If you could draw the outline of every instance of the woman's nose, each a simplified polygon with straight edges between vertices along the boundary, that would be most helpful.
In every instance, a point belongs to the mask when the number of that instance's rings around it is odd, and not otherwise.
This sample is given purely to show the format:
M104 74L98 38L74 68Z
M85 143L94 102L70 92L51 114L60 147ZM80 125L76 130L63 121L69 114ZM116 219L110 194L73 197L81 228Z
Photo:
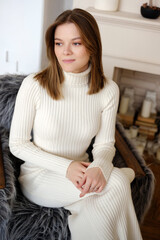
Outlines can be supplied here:
M69 45L65 46L64 49L63 54L66 55L70 55L72 53L71 49Z

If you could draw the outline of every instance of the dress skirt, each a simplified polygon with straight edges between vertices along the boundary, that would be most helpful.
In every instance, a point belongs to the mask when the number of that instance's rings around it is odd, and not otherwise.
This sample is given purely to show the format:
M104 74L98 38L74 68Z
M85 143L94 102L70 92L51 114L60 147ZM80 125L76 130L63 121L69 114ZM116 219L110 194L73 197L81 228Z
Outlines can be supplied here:
M71 214L69 217L69 227L71 232L72 240L140 240L142 239L139 226L135 212L131 196L131 190L130 185L131 179L127 173L128 169L121 169L114 167L107 183L106 186L101 193L90 193L81 198L79 197L80 191L74 186L72 182L65 177L52 171L35 169L36 167L28 174L24 174L25 170L30 166L23 166L19 179L23 194L31 201L39 205L47 207L63 207L70 210ZM26 186L31 186L26 189L25 184L27 182Z

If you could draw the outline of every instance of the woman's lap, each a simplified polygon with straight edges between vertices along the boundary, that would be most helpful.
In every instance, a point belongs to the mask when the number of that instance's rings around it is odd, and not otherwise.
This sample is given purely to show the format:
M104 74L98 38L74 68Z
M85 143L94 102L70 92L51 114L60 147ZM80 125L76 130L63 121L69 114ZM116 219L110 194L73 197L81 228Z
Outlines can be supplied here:
M82 198L79 197L80 193L80 191L75 187L71 181L70 181L65 177L52 172L52 171L45 170L36 176L36 173L31 176L24 175L19 178L24 195L31 201L36 203L36 204L48 207L64 207L72 204L87 197L95 195L101 195L108 192L113 190L118 191L121 189L120 192L127 186L129 182L128 178L125 175L121 170L117 168L113 168L113 170L106 186L102 192L98 194L96 193L91 193L87 194ZM124 190L126 193L125 188Z

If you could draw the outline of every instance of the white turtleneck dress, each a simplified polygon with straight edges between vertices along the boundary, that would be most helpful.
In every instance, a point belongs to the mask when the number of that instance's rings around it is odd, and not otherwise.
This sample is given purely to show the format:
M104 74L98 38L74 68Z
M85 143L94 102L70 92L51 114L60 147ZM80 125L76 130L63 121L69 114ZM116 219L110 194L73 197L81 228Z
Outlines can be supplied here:
M62 90L64 98L60 100L53 100L34 78L33 74L24 79L17 96L11 127L9 144L11 152L16 156L24 161L21 167L21 171L19 179L23 193L29 200L37 204L48 207L64 207L71 211L72 215L69 218L69 226L71 231L72 239L77 240L138 240L142 239L140 232L131 197L130 183L134 178L132 169L120 169L113 167L112 162L115 152L115 123L119 97L119 91L116 83L111 80L105 86L99 93L88 95L88 79L90 68L85 71L77 74L64 72L65 80L62 86ZM91 141L94 136L96 136L93 148L93 161L88 168L96 167L100 167L107 182L106 186L101 193L92 193L86 194L83 198L79 198L80 192L66 176L67 169L72 161L88 161L88 156L86 151ZM33 129L33 141L31 141L31 132Z

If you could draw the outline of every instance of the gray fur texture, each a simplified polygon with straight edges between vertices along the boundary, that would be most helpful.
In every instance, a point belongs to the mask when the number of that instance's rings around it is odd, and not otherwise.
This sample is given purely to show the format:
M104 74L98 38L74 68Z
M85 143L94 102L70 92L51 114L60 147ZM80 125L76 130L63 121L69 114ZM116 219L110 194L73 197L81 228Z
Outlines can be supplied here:
M6 188L0 190L0 240L68 240L71 238L69 229L68 228L68 218L69 212L63 208L49 208L41 207L28 201L21 192L17 179L19 172L19 168L22 161L16 158L9 152L8 143L8 138L11 121L14 108L15 100L18 90L24 77L24 76L9 75L9 76L0 76L0 132L2 143L3 156L6 179ZM136 178L131 185L132 191L132 196L135 209L139 222L142 222L145 215L150 205L154 189L154 177L152 172L146 165L144 160L139 155L132 143L128 139L125 134L123 127L120 123L117 123L117 127L126 142L142 167L146 173L146 177ZM125 162L118 151L116 149L116 154L113 160L114 166L122 168L126 166ZM92 157L91 151L92 149L92 143L88 150L91 161Z
M27 200L23 195L20 190L18 182L15 177L19 171L21 161L10 154L8 146L8 132L4 129L0 128L0 133L2 144L3 157L6 180L6 185L5 189L0 189L0 240L70 240L70 232L68 226L68 218L69 212L63 208L48 208L39 206Z
M26 77L22 75L10 75L4 76L6 75L0 75L0 126L5 128L9 130L13 113L15 102L16 96L23 79Z
M11 216L11 214L13 206L13 202L15 201L16 191L14 183L15 181L14 170L12 166L12 162L9 156L8 141L8 131L7 133L4 129L0 128L0 133L2 145L2 149L4 162L5 175L6 179L6 188L4 189L0 189L0 239L3 240L7 240L8 231L7 228L8 222Z

